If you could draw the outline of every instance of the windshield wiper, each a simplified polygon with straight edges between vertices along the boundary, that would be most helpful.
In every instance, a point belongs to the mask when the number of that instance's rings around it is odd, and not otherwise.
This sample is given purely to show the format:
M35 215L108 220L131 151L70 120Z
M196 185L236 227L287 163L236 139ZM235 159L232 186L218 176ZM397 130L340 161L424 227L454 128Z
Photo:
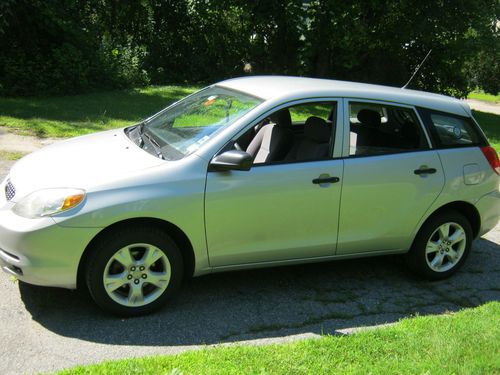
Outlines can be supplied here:
M142 121L139 125L135 127L136 133L138 136L137 138L138 142L138 146L142 148L144 147L144 140L143 135L144 131L145 121Z
M161 146L159 144L152 136L147 133L142 133L141 136L144 140L145 137L153 147L155 152L158 157L164 160L165 160L161 150Z
M143 134L145 130L145 127L147 120L143 120L139 125L138 127L139 129L139 134Z

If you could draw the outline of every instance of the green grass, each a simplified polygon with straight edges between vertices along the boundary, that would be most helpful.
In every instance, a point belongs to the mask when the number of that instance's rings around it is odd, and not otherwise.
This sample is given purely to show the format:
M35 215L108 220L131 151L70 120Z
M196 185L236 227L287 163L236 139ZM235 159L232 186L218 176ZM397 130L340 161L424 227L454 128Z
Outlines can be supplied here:
M472 99L490 102L496 103L500 103L500 93L499 95L495 95L489 94L479 91L474 91L468 95L468 99Z
M491 302L477 308L464 310L455 314L405 319L391 327L363 332L348 336L326 336L317 340L306 340L290 344L266 346L243 346L219 347L190 352L174 356L158 356L139 359L129 359L67 370L61 374L223 374L231 373L244 374L317 374L324 373L341 374L345 373L374 374L484 374L500 373L500 302Z
M0 150L0 159L9 160L13 161L18 160L24 156L25 154L21 152L16 152L18 151L12 152L10 151Z
M496 149L497 153L500 153L500 116L495 114L476 111L473 111L474 118L476 119L485 133L491 145Z
M24 98L0 98L0 125L10 128L21 134L29 134L41 137L70 137L130 125L153 114L173 102L195 91L195 87L166 86L141 89L93 93L71 96Z

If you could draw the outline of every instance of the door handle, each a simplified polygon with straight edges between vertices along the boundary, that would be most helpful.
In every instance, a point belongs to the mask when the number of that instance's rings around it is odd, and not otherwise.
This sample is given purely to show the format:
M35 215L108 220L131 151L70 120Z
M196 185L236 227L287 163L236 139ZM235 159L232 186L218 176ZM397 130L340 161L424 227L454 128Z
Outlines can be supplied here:
M438 171L434 168L427 168L421 167L421 168L414 170L414 174L418 175L427 174L433 174L437 172Z
M312 183L315 184L331 183L335 183L340 181L340 178L336 177L320 177L312 180Z

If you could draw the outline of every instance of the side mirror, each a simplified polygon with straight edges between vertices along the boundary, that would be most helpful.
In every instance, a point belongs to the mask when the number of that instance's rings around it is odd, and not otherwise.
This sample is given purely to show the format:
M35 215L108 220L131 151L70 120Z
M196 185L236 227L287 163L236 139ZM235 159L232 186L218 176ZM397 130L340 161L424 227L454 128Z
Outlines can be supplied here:
M253 159L251 155L246 152L237 150L231 150L223 153L213 158L210 164L210 171L227 171L234 170L247 171L251 169L253 163Z

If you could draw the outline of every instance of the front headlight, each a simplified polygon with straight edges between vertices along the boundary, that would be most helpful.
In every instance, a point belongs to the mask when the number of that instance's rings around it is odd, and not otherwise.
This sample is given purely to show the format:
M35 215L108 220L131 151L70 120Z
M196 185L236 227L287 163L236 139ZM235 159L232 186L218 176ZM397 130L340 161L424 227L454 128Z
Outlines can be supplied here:
M65 188L56 188L52 189L46 189L33 192L20 200L12 209L15 214L28 218L38 218L51 215L68 210L77 206L83 201L86 195L85 191L81 189Z

